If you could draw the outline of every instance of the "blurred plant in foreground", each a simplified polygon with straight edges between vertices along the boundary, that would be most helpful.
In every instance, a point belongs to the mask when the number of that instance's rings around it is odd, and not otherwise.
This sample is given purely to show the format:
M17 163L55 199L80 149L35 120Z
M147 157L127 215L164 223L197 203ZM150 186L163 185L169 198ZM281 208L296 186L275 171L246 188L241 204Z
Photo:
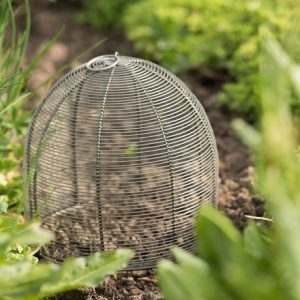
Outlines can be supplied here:
M112 252L100 253L85 257L71 258L67 259L63 264L59 265L51 263L38 263L33 255L37 251L39 247L50 241L52 237L51 233L40 228L37 223L21 224L16 216L0 214L0 299L11 300L9 299L26 300L40 299L44 297L54 295L61 292L78 288L84 286L96 286L103 280L106 275L111 274L126 266L129 259L133 256L132 251L123 249Z
M126 8L129 4L140 0L111 0L107 1L97 0L82 0L81 4L82 6L81 10L77 13L76 18L77 22L89 24L95 30L107 28L119 28L123 23L123 15Z
M239 232L227 218L211 207L201 209L197 220L198 258L178 248L173 249L178 264L167 261L160 262L158 269L161 288L167 299L212 300L216 299L275 300L300 299L300 187L299 183L300 173L299 161L297 161L296 150L299 143L298 129L287 100L295 93L300 100L300 68L284 51L281 46L266 30L262 30L262 35L265 41L260 59L260 95L262 110L260 121L261 134L257 132L242 121L236 121L234 125L246 142L251 145L256 153L257 187L268 199L270 211L274 219L273 225L269 227L251 222L246 228L243 234Z

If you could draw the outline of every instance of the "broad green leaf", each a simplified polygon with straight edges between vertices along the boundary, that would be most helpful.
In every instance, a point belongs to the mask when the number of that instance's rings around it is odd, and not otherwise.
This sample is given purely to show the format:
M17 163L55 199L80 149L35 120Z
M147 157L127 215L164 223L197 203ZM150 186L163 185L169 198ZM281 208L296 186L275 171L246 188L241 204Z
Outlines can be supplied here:
M272 240L271 230L255 223L253 222L252 222L245 228L243 236L245 250L249 252L250 254L259 259L268 259L270 255Z
M230 220L215 209L209 206L201 207L198 217L196 229L197 233L199 256L213 264L228 264L232 260L234 260L235 252L239 250L242 245L241 240L242 242L241 236Z
M120 249L113 252L101 253L97 253L88 257L75 258L71 258L66 261L57 272L58 280L53 281L55 282L47 281L41 290L41 294L43 297L67 290L74 289L84 286L97 286L108 274L112 274L126 266L128 261L133 257L133 251L126 249Z
M37 223L23 224L18 224L18 218L9 216L7 217L0 217L0 258L4 256L7 252L9 248L14 247L17 245L28 246L33 245L37 246L41 246L48 242L53 238L53 234L48 231L41 229Z
M133 255L133 251L122 249L111 253L97 253L87 257L75 258L71 258L60 266L52 264L40 264L34 265L28 262L19 262L0 265L0 299L6 298L19 300L30 299L38 299L58 293L85 286L97 286L107 275L112 274L124 267Z
M210 269L209 265L200 258L198 258L179 248L173 248L173 254L178 262L178 266L166 263L160 263L158 269L159 275L161 279L161 285L164 291L165 288L163 283L164 281L169 282L169 287L165 291L165 295L169 295L167 299L192 299L190 300L205 299L209 300L220 299L228 300L233 298L227 294L225 290L220 288L216 289L216 285L220 285L214 277ZM174 287L176 283L177 288Z
M57 272L59 267L55 265L51 264L44 265L44 264L33 265L32 263L28 262L19 262L15 263L0 265L0 287L1 285L0 294L0 299L31 299L30 297L37 299L42 287L46 282L51 281L60 281Z
M188 290L188 286L182 285L182 276L181 272L180 267L173 263L167 260L161 260L158 265L158 276L160 284L161 289L163 293L167 300L178 300L189 299L187 296L190 294ZM198 299L201 300L201 298Z
M29 224L19 225L20 229L15 232L13 232L10 241L10 245L16 244L25 245L32 245L30 244L39 245L43 245L48 242L53 238L53 234L50 232L41 228L40 227L38 223L33 223Z

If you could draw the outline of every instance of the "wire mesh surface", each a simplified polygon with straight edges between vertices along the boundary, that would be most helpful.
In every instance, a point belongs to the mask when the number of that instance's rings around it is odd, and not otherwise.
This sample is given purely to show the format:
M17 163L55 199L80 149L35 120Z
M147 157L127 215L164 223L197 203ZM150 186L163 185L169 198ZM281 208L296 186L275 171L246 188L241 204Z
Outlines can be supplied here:
M69 256L87 255L99 251L108 251L124 247L132 249L137 253L127 269L143 269L155 266L158 259L171 257L169 250L172 245L178 245L193 252L195 245L193 226L194 216L200 204L215 203L217 195L218 161L214 136L206 115L199 101L177 77L156 64L140 59L122 56L107 55L98 57L74 70L56 83L34 114L28 133L24 167L25 182L30 181L26 204L26 218L31 219L35 214L40 214L42 226L54 232L56 237L54 242L42 250L42 255L58 263Z

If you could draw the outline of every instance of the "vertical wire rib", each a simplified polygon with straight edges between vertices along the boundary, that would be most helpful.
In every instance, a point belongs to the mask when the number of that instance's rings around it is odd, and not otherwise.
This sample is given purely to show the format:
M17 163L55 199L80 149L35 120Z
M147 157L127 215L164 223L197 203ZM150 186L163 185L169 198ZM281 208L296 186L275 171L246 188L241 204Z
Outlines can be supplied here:
M138 166L139 178L138 182L140 194L144 193L143 192L143 187L142 180L143 176L142 167L142 160L141 149L140 149L142 142L142 130L141 111L141 102L140 93L138 92L137 85L135 87L135 93L138 99L137 115L138 121L138 142L139 144L137 145L138 151Z
M99 227L100 247L100 251L104 251L105 249L104 245L103 228L102 212L101 195L101 136L103 124L105 108L108 93L110 84L114 73L115 67L115 65L112 69L110 76L107 82L103 98L98 124L97 137L97 147L96 168L96 200L98 208L98 217Z
M176 244L176 232L175 211L175 204L174 183L174 171L173 162L171 154L171 150L169 146L164 127L158 112L152 100L149 96L146 90L143 85L135 74L134 70L131 69L133 68L129 65L130 66L125 66L128 71L134 77L136 81L148 100L150 104L158 123L164 142L167 152L168 159L169 165L169 169L170 185L171 189L172 205L172 224L174 240L174 244Z
M66 91L52 112L44 128L43 129L39 143L38 142L37 153L38 153L42 150L44 139L45 141L46 134L51 123L55 115L61 106L65 101L73 90L77 88L87 77L88 76L88 72L86 72L78 82L77 82ZM36 195L38 168L38 163L37 161L36 166L34 171L33 180L33 206L32 211L36 211L37 207L37 200ZM31 218L33 215L32 213Z
M78 185L78 180L77 159L77 154L76 141L77 121L78 107L84 84L85 83L87 78L83 80L76 94L74 106L73 106L72 110L73 115L71 119L71 124L70 128L71 136L72 158L73 182L73 192L74 204L78 204L78 192L79 194Z
M204 125L203 127L206 133L207 138L212 143L210 143L213 147L214 151L212 152L214 159L214 166L215 164L214 173L215 174L214 181L214 186L218 187L219 168L218 153L216 142L214 139L214 134L208 118L206 114L201 114L192 101L192 98L197 99L195 95L190 91L188 91L189 95L186 94L187 90L184 83L181 83L181 80L176 77L169 71L165 70L166 74L171 77L172 80L168 80L169 84L173 86L188 102L201 121ZM144 71L148 71L164 80L166 80L165 76L150 70L150 68L147 69L143 68ZM217 205L218 199L217 201L218 195L218 188L214 189L214 194L213 205ZM202 104L197 100L198 105L204 110Z
M33 189L31 182L28 182L28 176L30 176L31 164L31 149L32 137L33 131L35 127L35 124L39 115L47 101L60 86L64 84L67 79L68 77L69 79L70 74L67 74L53 86L49 93L46 95L37 109L34 113L32 117L32 119L29 125L29 131L27 135L28 137L26 143L25 149L26 153L26 171L24 183L28 184L28 197L29 199L32 199ZM32 218L34 214L34 209L31 200L29 200L29 208L30 218ZM85 68L85 65L83 65L73 71L73 73L77 72ZM30 177L29 180L31 180Z
M26 143L25 149L26 153L26 173L24 177L24 187L23 185L24 193L25 197L29 197L28 198L27 202L29 206L29 219L32 219L34 213L33 209L32 200L31 202L32 197L32 193L31 176L31 152L30 150L31 146L33 127L35 126L31 126L29 131L28 133L28 137ZM26 187L29 190L25 190Z
M26 177L25 182L29 181L28 180L28 176L31 176L30 172L31 170L31 148L33 129L34 131L36 121L42 109L47 101L51 96L59 85L58 83L57 83L50 92L43 100L36 111L34 112L31 123L30 124L27 141L25 148L26 150ZM33 217L35 208L34 207L33 202L30 200L33 198L32 194L36 195L35 194L37 189L33 187L35 186L30 183L32 182L28 182L28 187L29 199L29 207L30 219ZM29 180L31 180L30 177Z

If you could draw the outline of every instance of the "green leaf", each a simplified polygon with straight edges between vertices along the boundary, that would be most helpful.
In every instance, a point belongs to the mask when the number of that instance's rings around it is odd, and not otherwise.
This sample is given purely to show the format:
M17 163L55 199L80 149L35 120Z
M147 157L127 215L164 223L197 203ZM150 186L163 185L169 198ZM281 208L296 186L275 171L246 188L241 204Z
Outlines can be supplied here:
M69 258L66 262L59 266L54 264L39 264L35 265L27 261L7 263L0 265L0 299L10 298L19 300L30 299L39 299L48 296L54 295L61 292L85 286L96 286L102 281L104 277L115 272L124 267L133 255L132 251L126 249L122 249L111 253L97 253L88 257L74 258Z
M246 145L247 145L253 149L257 149L260 146L261 142L261 137L258 131L253 127L249 125L244 121L240 119L237 119L232 122L232 125L234 129Z
M37 223L23 224L18 224L18 217L4 216L0 218L0 232L1 236L0 241L0 258L5 256L9 248L15 247L17 245L28 246L32 245L41 246L48 242L53 238L53 234L48 231L41 229Z
M199 255L207 261L213 264L219 265L228 264L232 260L234 260L235 252L242 246L242 242L241 235L238 231L234 226L230 220L214 208L209 206L201 207L198 217L197 226L196 228L197 232Z
M1 285L0 294L0 299L19 299L17 300L26 299L37 299L43 285L48 281L59 281L59 278L56 273L59 267L53 264L44 264L34 265L29 262L19 262L1 265L0 266L0 287Z
M3 201L3 197L0 196L0 213L6 213L8 208L8 204L4 199Z
M9 103L6 107L2 108L2 110L0 110L0 117L2 116L13 107L19 103L20 102L24 101L24 99L30 98L28 97L32 94L30 93L26 93L16 98L15 99L13 102Z
M101 253L97 253L88 257L75 258L71 258L67 260L57 272L58 279L53 282L49 281L41 288L41 295L44 297L63 291L78 288L82 286L96 286L103 280L106 275L112 274L118 270L125 267L127 263L133 256L133 252L128 249L120 249L113 252Z
M194 300L199 300L204 299L208 300L219 299L227 300L232 299L225 291L220 288L216 290L216 286L219 284L213 276L208 264L202 260L179 248L174 248L172 252L178 262L178 266L168 261L163 261L159 263L158 269L158 273L161 280L161 285L164 292L168 299L177 300L185 299Z
M250 254L259 259L268 259L270 255L271 248L272 242L272 238L270 229L267 228L262 225L259 225L253 222L249 222L251 223L245 228L244 232L243 237L245 248Z
M30 223L32 224L19 225L20 229L12 235L10 243L11 244L31 245L32 244L39 245L43 245L50 241L53 237L53 234L50 232L41 228L40 227L38 223Z
M187 297L189 295L188 288L182 285L182 280L181 271L179 267L173 263L167 260L161 260L158 265L158 276L161 288L163 293L167 300L176 300L191 299ZM198 299L201 300L201 298Z

